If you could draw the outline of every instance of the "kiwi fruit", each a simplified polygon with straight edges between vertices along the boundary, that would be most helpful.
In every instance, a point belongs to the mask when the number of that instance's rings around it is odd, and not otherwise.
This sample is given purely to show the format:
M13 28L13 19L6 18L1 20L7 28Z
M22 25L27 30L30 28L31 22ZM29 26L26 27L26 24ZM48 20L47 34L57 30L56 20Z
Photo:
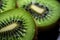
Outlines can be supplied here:
M15 8L15 0L0 0L0 13L4 12L11 9Z
M27 12L21 8L20 9L18 8L16 9L15 9L8 11L2 13L4 14L0 14L0 40L32 40L34 36L35 29L35 25L34 21L28 12Z
M59 6L58 2L57 2L53 0L17 0L17 4L19 8L23 8L33 16L35 22L38 27L43 27L43 29L46 25L46 27L54 23L58 20L59 16Z

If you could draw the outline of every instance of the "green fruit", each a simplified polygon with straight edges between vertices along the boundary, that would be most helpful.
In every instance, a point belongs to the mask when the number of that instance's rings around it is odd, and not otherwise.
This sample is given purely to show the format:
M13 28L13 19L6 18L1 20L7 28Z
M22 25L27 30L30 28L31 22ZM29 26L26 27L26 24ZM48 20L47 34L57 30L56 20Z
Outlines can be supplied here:
M57 1L59 4L59 8L60 6L60 1L58 0ZM59 19L60 17L60 7L59 9Z
M60 8L59 9L59 19L60 17ZM60 1L58 0L59 6L60 7Z
M24 10L20 8L21 9L16 9L5 12L4 11L4 15L3 13L1 14L0 15L0 40L32 40L34 35L35 29L35 25L33 20L29 13Z
M17 1L18 7L26 9L26 11L30 12L30 13L33 17L35 21L37 26L42 27L48 26L54 23L58 20L59 16L59 6L57 2L53 0L19 0Z
M0 0L0 13L4 12L11 9L15 8L15 0Z

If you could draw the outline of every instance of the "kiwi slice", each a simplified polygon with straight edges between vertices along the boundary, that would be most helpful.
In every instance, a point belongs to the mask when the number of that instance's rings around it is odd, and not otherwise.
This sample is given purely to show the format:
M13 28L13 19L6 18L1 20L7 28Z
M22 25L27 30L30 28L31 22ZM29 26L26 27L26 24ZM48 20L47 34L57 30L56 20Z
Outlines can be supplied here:
M16 9L6 12L3 13L5 14L0 14L0 40L32 40L34 35L35 29L35 25L33 20L29 13L24 10L20 8L21 9Z
M17 3L18 7L23 8L28 12L30 12L30 13L33 17L35 21L37 26L42 27L48 26L54 23L58 20L59 16L59 5L56 1L52 0L18 0Z
M0 13L1 13L8 10L15 8L15 0L0 0Z

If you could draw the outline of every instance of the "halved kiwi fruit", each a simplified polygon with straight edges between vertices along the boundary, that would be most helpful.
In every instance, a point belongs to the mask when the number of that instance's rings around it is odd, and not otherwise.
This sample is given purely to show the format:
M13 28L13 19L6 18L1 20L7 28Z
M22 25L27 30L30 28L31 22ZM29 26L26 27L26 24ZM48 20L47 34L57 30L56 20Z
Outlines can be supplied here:
M0 0L0 13L1 13L8 10L15 8L15 0Z
M3 13L5 14L0 14L0 40L32 40L32 39L34 35L35 29L35 25L33 20L29 13L24 10L20 8L21 9L16 9L5 12Z
M48 26L54 23L58 20L59 16L59 5L56 1L52 0L17 0L17 3L18 7L23 8L28 12L30 12L30 13L33 17L35 21L37 26L42 27Z

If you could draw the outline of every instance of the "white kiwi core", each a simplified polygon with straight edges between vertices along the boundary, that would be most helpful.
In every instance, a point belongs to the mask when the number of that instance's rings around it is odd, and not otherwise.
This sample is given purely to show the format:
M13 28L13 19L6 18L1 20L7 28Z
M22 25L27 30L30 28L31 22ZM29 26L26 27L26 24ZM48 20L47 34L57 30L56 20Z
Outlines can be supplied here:
M43 8L41 8L33 4L30 6L31 9L39 14L43 14L46 10Z
M7 26L2 28L1 30L0 28L0 33L3 32L12 30L18 26L18 24L17 23L13 23L9 25L7 25Z

